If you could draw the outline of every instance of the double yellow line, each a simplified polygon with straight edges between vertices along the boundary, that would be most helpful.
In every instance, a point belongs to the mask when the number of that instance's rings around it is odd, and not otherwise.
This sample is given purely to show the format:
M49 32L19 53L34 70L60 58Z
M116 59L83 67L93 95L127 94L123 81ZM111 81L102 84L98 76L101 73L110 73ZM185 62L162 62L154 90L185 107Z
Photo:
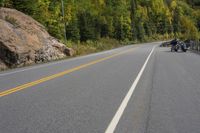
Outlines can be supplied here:
M38 80L37 80L21 85L14 88L8 89L4 91L0 92L0 97L1 97L17 92L30 87L34 86L47 81L60 77L73 72L89 66L93 65L98 63L109 59L120 55L126 53L130 52L134 49L136 48L131 48L131 49L118 53L102 58L88 63L86 64L81 65L71 69L69 69L65 71L49 76L42 78Z

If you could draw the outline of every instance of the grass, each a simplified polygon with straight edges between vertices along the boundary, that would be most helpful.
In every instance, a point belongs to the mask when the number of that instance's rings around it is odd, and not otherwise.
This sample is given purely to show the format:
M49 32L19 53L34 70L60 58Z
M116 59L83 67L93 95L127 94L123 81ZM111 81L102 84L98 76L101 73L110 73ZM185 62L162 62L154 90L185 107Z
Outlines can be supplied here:
M119 41L115 39L106 38L102 38L96 41L78 42L74 43L76 42L69 41L65 42L66 46L74 49L76 52L74 56L78 56L85 55L89 54L103 51L108 50L115 48L117 48L123 46L132 44L141 43L152 42L162 40L167 40L172 39L174 35L169 35L167 34L163 35L159 35L155 34L157 35L153 35L150 37L145 37L143 41L127 41L129 40L123 41Z
M88 54L93 53L99 52L101 51L108 50L119 47L126 45L128 42L124 43L126 42L121 42L117 40L113 39L105 38L103 38L97 41L89 41L80 43L80 42L75 43L70 41L67 41L66 43L67 47L71 47L72 48L76 51L75 56L79 56Z

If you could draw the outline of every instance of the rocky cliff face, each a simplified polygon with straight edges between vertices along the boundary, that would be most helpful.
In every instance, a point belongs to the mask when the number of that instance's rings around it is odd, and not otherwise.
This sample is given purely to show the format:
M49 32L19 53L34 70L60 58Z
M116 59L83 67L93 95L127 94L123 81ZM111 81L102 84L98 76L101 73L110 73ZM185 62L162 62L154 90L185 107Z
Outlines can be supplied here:
M14 9L2 8L0 8L0 69L2 69L22 66L30 64L38 63L63 58L67 56L72 56L74 52L72 49L68 48L53 37L49 35L44 26L43 26L39 23L30 17Z

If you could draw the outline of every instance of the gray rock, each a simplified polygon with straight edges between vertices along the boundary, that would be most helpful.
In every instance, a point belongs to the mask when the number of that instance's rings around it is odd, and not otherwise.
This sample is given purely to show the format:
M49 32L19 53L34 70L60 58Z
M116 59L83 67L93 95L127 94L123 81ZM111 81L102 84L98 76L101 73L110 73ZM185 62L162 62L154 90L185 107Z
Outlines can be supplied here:
M63 44L58 41L58 40L51 36L49 34L45 29L46 28L32 18L14 9L4 8L0 8L0 56L2 68L5 68L5 66L12 68L13 67L17 67L35 63L46 62L52 60L60 59L65 57L68 56L72 56L74 53L73 49L67 47Z

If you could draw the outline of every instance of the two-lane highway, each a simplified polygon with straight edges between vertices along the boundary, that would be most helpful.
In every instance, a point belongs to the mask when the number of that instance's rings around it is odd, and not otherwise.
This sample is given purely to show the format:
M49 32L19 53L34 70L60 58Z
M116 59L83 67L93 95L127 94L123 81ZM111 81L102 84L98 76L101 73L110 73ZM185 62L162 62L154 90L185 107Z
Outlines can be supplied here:
M200 133L200 71L198 71L200 64L200 56L193 53L170 53L168 48L163 48L155 47L161 43L148 43L148 44L128 46L108 51L67 60L12 70L0 73L0 133L101 133L105 132L110 133L114 131L117 133L159 133Z

